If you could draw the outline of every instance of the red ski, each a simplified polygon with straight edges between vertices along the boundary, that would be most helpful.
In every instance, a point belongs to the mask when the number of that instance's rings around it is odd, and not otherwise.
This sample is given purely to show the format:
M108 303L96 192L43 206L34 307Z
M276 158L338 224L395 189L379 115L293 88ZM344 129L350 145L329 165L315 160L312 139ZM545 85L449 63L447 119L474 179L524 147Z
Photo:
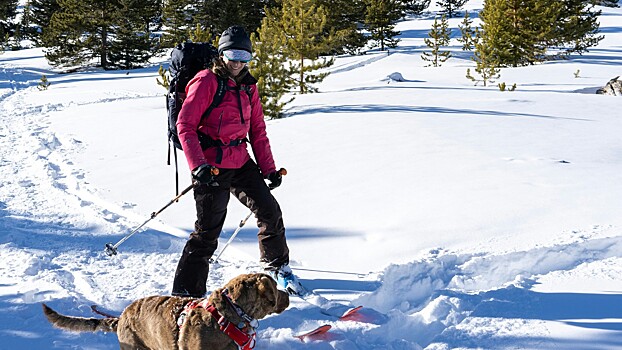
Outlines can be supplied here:
M331 325L326 324L321 326L320 326L313 330L297 335L293 336L303 341L306 339L313 338L313 337L322 335L329 331L332 327Z
M359 306L352 308L343 313L343 315L339 317L339 320L356 320L357 318L358 311L362 309L364 307L362 306Z

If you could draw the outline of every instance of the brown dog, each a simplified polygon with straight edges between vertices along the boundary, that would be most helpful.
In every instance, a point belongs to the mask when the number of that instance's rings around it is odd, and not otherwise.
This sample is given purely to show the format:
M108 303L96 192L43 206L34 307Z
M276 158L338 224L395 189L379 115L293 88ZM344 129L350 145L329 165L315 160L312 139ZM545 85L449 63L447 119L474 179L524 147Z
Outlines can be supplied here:
M222 320L229 321L231 327L242 324L246 325L244 332L235 334L247 334L247 329L252 329L249 318L258 320L272 313L282 313L289 305L289 295L277 289L275 281L266 274L245 274L232 279L224 287L213 292L206 303L200 306L190 309L186 305L195 300L199 302L206 300L168 296L153 296L140 299L130 304L118 318L85 318L65 316L59 314L43 303L43 310L50 323L59 328L80 332L87 331L116 332L122 349L185 350L201 349L220 350L237 350L238 347L232 338L224 332L218 322L206 307L212 304L219 314L223 316ZM234 309L236 305L242 310L241 314ZM183 311L185 317L180 317Z

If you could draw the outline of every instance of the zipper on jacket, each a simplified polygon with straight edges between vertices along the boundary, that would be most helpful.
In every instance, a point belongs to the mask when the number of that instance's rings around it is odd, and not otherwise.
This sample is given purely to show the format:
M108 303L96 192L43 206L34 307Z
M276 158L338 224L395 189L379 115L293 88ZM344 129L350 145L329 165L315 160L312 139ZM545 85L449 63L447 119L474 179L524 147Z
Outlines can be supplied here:
M217 133L218 136L220 136L222 124L222 120L224 111L220 113L219 119L219 123Z

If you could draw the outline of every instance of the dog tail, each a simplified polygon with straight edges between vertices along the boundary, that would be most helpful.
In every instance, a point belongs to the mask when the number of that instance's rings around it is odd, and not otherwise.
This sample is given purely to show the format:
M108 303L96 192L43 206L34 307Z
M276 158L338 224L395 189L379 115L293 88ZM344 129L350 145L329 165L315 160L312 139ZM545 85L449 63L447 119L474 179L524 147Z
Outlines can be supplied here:
M67 316L59 314L45 304L42 304L43 312L51 324L56 327L67 330L79 332L95 332L100 331L117 333L118 318L106 318L102 319L98 318L87 318Z

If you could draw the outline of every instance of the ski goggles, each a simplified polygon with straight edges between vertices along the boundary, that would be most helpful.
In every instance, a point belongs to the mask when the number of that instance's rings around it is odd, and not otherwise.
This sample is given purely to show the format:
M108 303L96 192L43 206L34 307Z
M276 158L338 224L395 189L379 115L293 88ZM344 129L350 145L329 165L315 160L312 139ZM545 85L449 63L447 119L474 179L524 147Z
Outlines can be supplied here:
M250 61L253 55L249 52L244 50L233 49L229 49L231 50L227 50L223 51L223 54L226 59L230 61L237 61L241 62L246 63Z

